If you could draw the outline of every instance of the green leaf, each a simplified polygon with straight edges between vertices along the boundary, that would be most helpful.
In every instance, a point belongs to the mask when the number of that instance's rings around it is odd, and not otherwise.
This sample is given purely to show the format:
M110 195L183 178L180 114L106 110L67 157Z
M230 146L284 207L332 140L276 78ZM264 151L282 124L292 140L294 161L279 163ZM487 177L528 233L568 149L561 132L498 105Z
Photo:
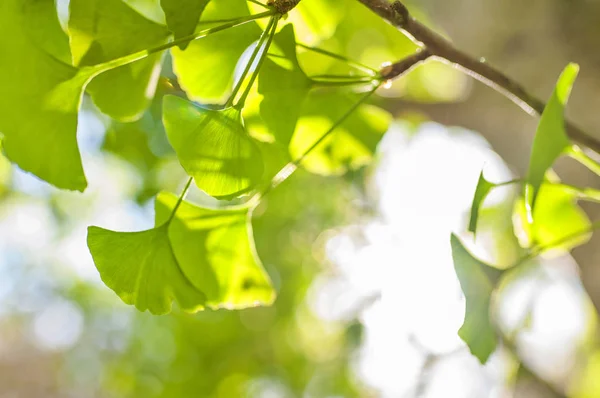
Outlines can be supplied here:
M177 39L193 34L199 21L201 15L210 0L161 0L161 6L164 11L166 18L167 26ZM182 50L185 50L189 43L184 43L179 46Z
M469 232L476 234L477 224L479 216L479 212L482 204L489 193L497 185L486 180L483 174L483 169L480 174L473 200L470 213Z
M464 322L458 333L461 338L467 345L472 354L477 357L482 364L486 362L490 355L496 350L497 338L490 314L491 295L502 273L503 272L486 264L473 257L466 249L456 235L452 234L451 243L453 260L456 273L466 300L466 309Z
M55 9L45 2L54 5L53 0L1 0L0 5L0 53L5 61L0 63L0 131L4 136L4 150L8 158L25 170L60 188L83 191L87 185L76 140L77 119L82 90L94 72L89 69L79 70L62 62L44 51L64 47L67 39L58 33L59 28ZM58 41L52 44L48 41L40 45L36 40L43 36L42 31L29 35L30 21L44 21L49 36ZM59 44L64 39L65 43Z
M551 252L558 255L567 253L574 248L587 242L591 238L591 233L579 233L591 229L592 224L586 214L577 203L578 198L586 199L581 191L558 184L544 183L539 190L536 206L533 211L533 224L528 223L524 199L518 200L515 206L516 217L523 229L521 234L517 233L521 244L526 247L536 244L548 249L552 248Z
M169 236L175 256L183 271L206 296L206 306L214 309L219 308L237 309L271 304L276 297L269 278L257 256L252 237L249 208L227 209L217 210L201 208L183 201L169 227ZM159 225L168 218L176 204L177 196L161 192L157 198L156 205L156 224Z
M266 59L260 71L258 92L264 96L260 106L260 115L269 130L277 136L277 141L288 146L294 132L304 101L307 96L313 82L308 78L299 65L296 53L296 40L293 25L286 25L274 38L274 42L269 52L271 56ZM280 111L285 108L285 112Z
M526 197L529 205L533 209L538 195L538 191L544 180L546 172L560 155L564 153L571 145L565 129L564 112L573 84L577 76L579 69L578 65L574 64L569 64L562 73L557 83L552 96L546 106L540 120L534 140L527 177Z
M302 166L311 172L324 175L339 174L345 173L348 169L353 170L369 164L380 140L388 129L392 119L391 115L383 109L370 105L362 105L303 160ZM292 158L297 159L327 131L359 100L359 96L336 91L332 92L328 91L314 90L308 96L305 102L289 147Z
M68 37L60 25L57 14L55 1L51 0L38 0L36 1L28 1L22 2L23 6L23 12L27 14L26 25L25 30L29 35L34 43L46 52L66 64L71 64L71 56Z
M126 304L133 305L140 311L148 310L152 313L158 315L170 313L173 299L177 302L184 311L195 312L203 308L206 298L204 294L196 288L184 273L175 259L168 235L168 225L164 224L154 229L138 232L116 232L96 227L88 227L88 245L96 266L104 283L116 293Z
M120 0L71 0L70 5L69 33L74 64L78 66L87 66L96 65L166 43L170 33L165 27L147 19ZM154 94L159 76L162 54L152 54L145 59L110 70L101 74L90 83L88 90L99 109L113 118L122 121L129 121L138 119L146 108Z
M164 100L164 123L168 138L186 172L195 179L196 185L211 196L218 198L233 198L251 190L262 181L264 168L260 151L254 141L247 133L243 125L240 111L235 108L229 108L222 110L211 110L197 106L186 100L173 96L166 96Z
M260 35L261 31L254 21L246 24L214 34L200 40L192 42L185 51L174 47L171 51L173 58L173 67L181 86L186 92L189 98L200 103L223 103L231 93L234 81L234 74L237 63L244 52ZM210 2L202 14L201 21L214 21L249 16L249 11L245 0L219 0ZM206 28L211 27L206 22Z

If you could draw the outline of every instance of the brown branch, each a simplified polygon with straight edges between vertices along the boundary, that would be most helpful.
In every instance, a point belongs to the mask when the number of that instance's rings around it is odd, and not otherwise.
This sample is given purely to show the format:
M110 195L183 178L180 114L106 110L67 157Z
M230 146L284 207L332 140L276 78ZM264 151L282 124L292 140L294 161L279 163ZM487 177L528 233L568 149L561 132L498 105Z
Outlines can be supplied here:
M448 40L411 17L407 8L399 1L390 4L387 0L358 0L389 23L402 31L420 46L428 51L434 56L444 61L452 63L469 75L506 96L526 112L532 115L539 115L544 111L545 103L529 93L519 84L481 59L476 59L456 48ZM600 155L600 140L584 132L572 123L567 121L567 133L575 143L593 150Z
M283 15L286 14L294 8L299 4L301 0L268 0L267 5L275 8L279 14Z
M427 59L432 56L431 52L427 48L412 55L392 64L383 67L379 73L383 80L392 80L397 78L403 75L419 64Z

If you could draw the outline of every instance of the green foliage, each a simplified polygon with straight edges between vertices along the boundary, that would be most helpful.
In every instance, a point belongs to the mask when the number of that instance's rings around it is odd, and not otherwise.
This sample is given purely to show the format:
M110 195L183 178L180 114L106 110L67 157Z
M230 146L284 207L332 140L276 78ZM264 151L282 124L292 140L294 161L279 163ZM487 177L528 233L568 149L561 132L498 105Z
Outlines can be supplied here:
M502 272L476 259L469 253L456 235L452 234L451 239L452 254L456 273L460 282L461 287L466 299L466 309L464 322L458 333L461 338L468 346L472 354L478 358L481 363L485 363L491 354L495 351L498 339L490 312L492 293L500 277Z
M576 64L571 64L565 68L558 81L555 89L548 103L545 108L540 120L534 141L531 155L529 169L527 175L527 181L526 194L529 207L533 210L540 187L545 177L546 172L560 155L564 153L570 146L570 141L565 131L564 110L579 69ZM533 211L528 209L529 212Z
M4 136L4 150L8 158L24 170L30 172L60 188L83 191L87 185L76 140L78 112L83 88L92 75L92 70L75 68L62 62L44 50L49 50L63 58L67 39L60 29L52 0L5 0L0 5L0 52L3 58L11 62L0 61L0 131ZM45 20L45 24L35 29L50 28L47 38L41 45L35 39L44 38L46 30L30 35L30 20Z
M591 235L591 222L585 213L576 202L581 197L579 192L568 187L558 184L545 183L540 187L537 202L533 212L534 224L527 221L528 216L525 207L525 203L523 199L518 200L515 206L515 215L523 229L523 235L521 241L524 246L529 247L535 244L558 253L564 253L588 241Z
M100 64L166 43L170 33L165 27L147 19L119 0L71 0L70 5L69 34L74 65L87 66ZM137 62L121 66L100 75L91 82L87 90L100 110L115 119L125 121L139 119L154 95L160 70L162 54L157 53Z
M138 232L117 232L91 226L88 231L88 245L103 282L110 288L127 304L134 305L140 311L149 310L152 314L160 315L170 312L172 300L176 300L183 310L194 312L202 308L205 302L205 296L183 272L174 256L168 234L168 224L164 224L154 229Z
M468 231L476 234L477 226L479 215L480 209L487 196L491 191L497 185L486 180L482 171L480 174L478 181L471 208Z
M219 33L191 43L184 51L175 48L170 51L173 57L174 70L182 87L190 99L203 103L217 103L224 102L231 93L234 81L234 72L239 59L247 48L260 37L261 31L256 23L252 22L235 28L223 31ZM201 26L212 27L215 23L202 21L217 21L248 16L249 13L246 0L222 0L218 1L210 1L202 14Z
M169 227L168 232L174 254L181 269L206 297L205 306L215 309L220 308L237 309L260 305L267 305L273 302L275 295L272 285L257 256L252 237L252 228L250 222L250 209L246 207L216 210L202 208L183 201ZM170 194L159 194L156 203L156 225L160 225L167 220L174 210L178 198Z
M197 206L171 194L158 194L155 204L155 228L139 232L117 232L90 226L87 243L103 282L126 303L155 314L168 314L174 301L184 311L193 312L206 308L238 309L273 303L276 292L255 251L251 220L255 205L299 167L315 175L340 175L371 164L378 144L392 123L392 114L366 102L381 84L376 65L415 50L415 45L356 2L305 0L285 18L270 7L243 0L71 0L67 32L59 25L54 0L1 0L0 9L0 125L3 151L12 162L59 188L83 191L87 185L76 137L79 110L84 90L110 121L102 148L131 163L145 179L138 201L166 187L154 178L166 153L173 156L202 191L206 200L244 202L249 194L255 194L244 207L228 207L222 202L214 208ZM599 192L548 182L549 170L560 155L568 154L599 174L599 165L572 145L565 130L564 110L579 67L573 64L564 70L544 111L536 133L525 183L525 198L516 202L515 219L522 224L529 257L549 249L567 251L587 241L594 226L577 204L578 200L600 201ZM497 338L490 312L491 298L501 272L474 258L454 234L451 241L455 269L467 301L465 321L458 334L483 364L495 349ZM488 182L481 173L472 204L468 231L476 232L480 208L491 190L502 185ZM173 82L168 95L156 89L158 80ZM0 162L0 194L9 177ZM308 47L306 41L329 49Z
M168 28L169 28L174 35L176 40L193 34L200 19L200 17L210 0L161 0L161 6L164 11ZM185 50L189 43L183 43L179 46L181 50Z
M211 110L197 106L183 99L173 96L167 96L164 100L164 123L169 140L186 172L194 178L198 187L210 195L219 198L233 198L247 192L257 186L262 180L264 168L260 150L244 129L240 111L234 107L221 110Z

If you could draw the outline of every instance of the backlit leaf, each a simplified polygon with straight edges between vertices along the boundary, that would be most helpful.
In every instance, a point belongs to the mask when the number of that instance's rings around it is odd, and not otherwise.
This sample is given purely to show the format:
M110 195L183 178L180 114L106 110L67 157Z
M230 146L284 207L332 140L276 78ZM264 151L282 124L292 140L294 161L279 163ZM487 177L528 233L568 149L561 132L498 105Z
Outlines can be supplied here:
M489 192L497 185L486 180L484 176L482 171L480 175L474 196L471 208L469 226L468 230L476 235L477 224L479 216L479 212L482 205Z
M166 43L170 33L165 27L147 19L121 0L71 0L70 6L69 33L74 65L87 66L95 65ZM146 108L154 94L160 71L161 53L151 55L145 59L104 72L93 80L88 87L88 91L101 111L120 121L128 121L138 119Z
M497 338L490 314L491 295L502 273L501 271L486 264L473 257L466 249L458 237L452 233L451 242L453 260L456 273L466 300L465 320L458 333L461 338L468 346L472 354L478 358L482 364L486 362L490 355L496 350Z
M570 142L565 130L564 111L574 82L577 76L579 68L576 64L570 64L565 69L561 75L557 83L553 93L545 108L540 120L534 140L527 177L526 197L529 204L533 210L538 195L538 191L544 179L546 172L560 155L564 153L570 146Z
M227 99L231 92L234 81L234 74L237 63L244 52L250 45L259 38L261 31L254 21L240 26L220 32L190 43L188 47L183 51L177 48L172 49L174 70L182 87L187 93L189 98L202 103L222 103ZM249 14L246 0L220 0L209 2L201 17L202 28L208 28L216 24L202 21L213 21L243 17Z
M161 5L166 17L167 26L177 39L193 34L199 21L201 15L210 0L161 0ZM184 51L189 43L184 43L179 46Z
M259 305L271 304L276 296L269 278L256 254L252 234L248 208L215 210L202 208L183 201L169 227L169 236L175 256L183 271L206 296L206 306L213 308L239 309ZM177 201L177 196L161 192L156 200L156 224L159 225L168 218Z
M558 255L563 254L580 245L585 243L590 239L591 233L584 233L591 228L591 222L584 211L577 203L577 199L581 197L581 192L559 184L544 183L540 188L533 214L533 223L528 223L524 200L519 200L515 205L515 217L523 231L516 231L521 244L526 247L536 244L551 250L546 253Z
M166 96L164 100L164 123L168 138L186 172L195 179L196 185L211 196L219 198L230 198L238 196L252 189L260 183L263 176L264 166L260 151L254 141L247 133L243 125L240 111L234 108L229 108L222 110L212 110L197 106L186 100L173 96Z
M88 245L96 266L104 283L116 293L126 304L133 305L140 311L148 310L156 315L169 313L174 299L184 311L195 312L202 309L206 298L204 294L196 288L184 273L175 259L168 235L168 225L165 224L153 229L139 232L116 232L97 227L89 227L88 232Z
M60 49L66 45L66 37L60 35L55 9L51 0L2 0L0 4L0 53L4 62L0 62L0 131L4 136L4 150L8 158L25 170L60 188L83 191L87 184L84 174L76 138L78 112L83 88L94 72L88 69L79 70L62 62L43 50L58 51L55 56L60 57ZM64 40L64 44L45 42L40 44L35 40L44 35L40 32L29 35L27 28L32 20L45 21L47 27L55 25L48 34L57 41Z
M260 114L267 127L277 138L278 142L288 145L292 137L305 99L309 92L312 82L301 69L296 54L296 42L293 25L286 25L274 38L274 42L269 51L270 56L265 60L260 72L258 92L264 96L260 106Z
M370 163L379 142L388 129L392 119L391 115L383 109L370 105L362 105L316 148L310 154L302 163L303 167L314 173L326 175L335 174L342 174L349 169L357 169ZM315 90L310 93L305 102L289 148L292 158L296 159L315 143L338 120L358 101L359 96L337 91L332 92Z

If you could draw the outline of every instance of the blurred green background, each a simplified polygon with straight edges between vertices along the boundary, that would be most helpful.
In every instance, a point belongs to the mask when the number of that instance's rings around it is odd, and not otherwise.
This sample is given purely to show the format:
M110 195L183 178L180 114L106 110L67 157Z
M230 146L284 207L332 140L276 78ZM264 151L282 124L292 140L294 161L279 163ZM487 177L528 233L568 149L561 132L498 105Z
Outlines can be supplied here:
M167 142L160 121L160 96L175 89L168 81L174 79L167 56L155 103L138 123L114 123L84 100L78 137L91 187L82 195L57 190L16 169L0 157L0 398L59 397L428 397L600 397L600 352L597 347L597 309L600 302L597 238L570 256L540 259L505 284L498 297L497 316L510 340L482 367L456 335L464 315L464 300L450 260L449 233L465 231L470 203L481 168L492 181L505 181L525 172L536 122L500 95L439 62L428 62L380 93L375 102L393 113L396 120L380 145L374 164L339 177L323 177L300 170L268 196L255 212L253 221L257 250L279 294L273 307L231 312L224 310L156 317L127 306L101 283L84 241L88 224L119 230L140 230L153 225L153 196L160 190L178 191L186 178ZM408 5L415 16L451 38L458 47L488 60L542 98L548 97L560 71L570 61L581 64L581 74L570 102L569 115L589 131L599 131L600 94L600 1L590 0L446 0L414 0ZM353 0L306 0L289 16L302 42L333 50L375 67L413 52L416 46ZM483 213L481 231L473 250L481 257L508 266L519 254L511 220L513 191L507 188L490 196ZM563 160L554 170L568 183L590 186L598 185L583 168ZM317 55L301 51L300 60L308 74L340 72L339 65ZM152 19L162 19L157 0L127 0L129 4ZM59 14L65 21L69 1L58 1ZM191 192L192 200L207 200L198 192ZM587 207L592 218L598 211Z

